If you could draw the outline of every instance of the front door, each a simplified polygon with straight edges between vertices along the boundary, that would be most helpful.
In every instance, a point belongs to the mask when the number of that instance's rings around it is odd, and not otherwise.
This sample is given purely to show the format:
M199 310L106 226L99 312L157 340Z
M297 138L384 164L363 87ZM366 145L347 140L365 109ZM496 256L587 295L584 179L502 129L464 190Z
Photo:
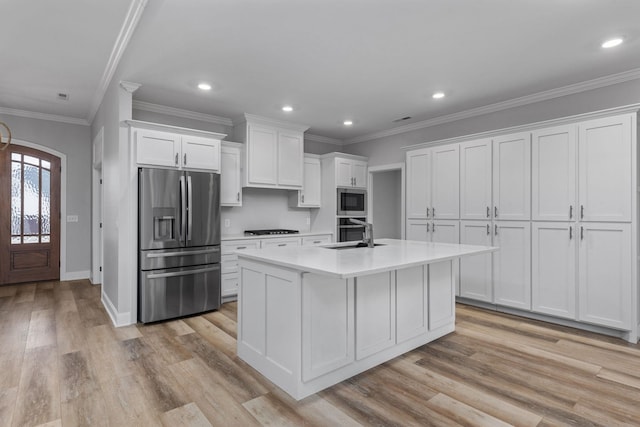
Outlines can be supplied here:
M60 279L60 159L50 154L30 148L16 145L11 145L0 151L0 215L0 284L7 284Z

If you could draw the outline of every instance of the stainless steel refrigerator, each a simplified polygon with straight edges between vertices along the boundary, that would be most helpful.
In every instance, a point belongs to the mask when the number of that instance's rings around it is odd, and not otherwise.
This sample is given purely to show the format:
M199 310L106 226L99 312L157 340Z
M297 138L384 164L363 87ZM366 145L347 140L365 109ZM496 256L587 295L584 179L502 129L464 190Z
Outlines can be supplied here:
M219 308L221 299L220 252L220 174L148 168L140 168L138 176L139 192L139 239L138 320L144 323L189 315Z

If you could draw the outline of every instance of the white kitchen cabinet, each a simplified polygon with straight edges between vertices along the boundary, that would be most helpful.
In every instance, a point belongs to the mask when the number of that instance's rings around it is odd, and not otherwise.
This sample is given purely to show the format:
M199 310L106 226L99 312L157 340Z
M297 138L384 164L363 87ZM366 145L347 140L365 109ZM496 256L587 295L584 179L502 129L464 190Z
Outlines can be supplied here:
M136 163L140 165L156 166L192 170L220 172L220 139L189 135L154 129L134 129L136 148ZM162 125L154 125L159 129ZM223 138L223 134L215 134Z
M627 222L632 220L632 192L635 186L632 176L633 166L632 135L631 115L624 115L587 121L579 124L579 216L580 220L591 221Z
M494 302L499 305L507 306L525 310L531 310L531 233L530 222L520 221L499 221L493 223L493 245L501 248L493 256Z
M533 222L532 227L532 311L569 319L575 319L576 313L577 266L576 259L576 243L579 237L576 232L576 225L572 222Z
M433 221L423 220L407 220L406 231L406 239L420 241L446 243L459 243L459 221L455 220L437 220Z
M578 272L579 294L579 320L604 326L626 330L631 329L633 286L638 286L631 280L632 268L632 247L631 224L617 223L581 223L578 230L579 248Z
M220 202L221 206L242 206L241 166L241 149L239 144L223 142L221 150L221 185Z
M462 297L487 302L493 302L492 256L492 254L480 254L460 259L460 290L459 295ZM460 228L460 243L474 245L492 246L494 229L491 221L461 221Z
M319 157L314 155L305 154L304 159L304 172L303 189L295 192L291 192L289 196L289 203L291 207L306 208L317 208L321 207L322 180L321 163Z
M332 234L322 234L324 235L303 236L301 240L302 246L317 245L332 243Z
M335 161L336 181L336 187L342 187L367 188L367 163L362 161L353 159L336 157Z
M275 238L265 239L261 240L261 248L279 247L283 247L300 246L300 237L283 237L281 238Z
M492 217L491 209L492 205L492 143L491 139L483 139L460 143L460 219L465 220L486 220Z
M532 220L537 221L564 221L575 220L577 211L576 206L577 189L576 180L577 147L576 132L576 125L573 124L546 129L538 130L532 133Z
M529 132L521 133L497 137L493 141L493 200L494 204L493 215L494 219L505 220L529 220L531 216L530 212L531 162L531 136Z
M451 144L425 149L414 150L407 153L407 219L459 219L459 144Z
M251 115L245 113L245 120L234 127L236 138L246 144L243 153L243 187L291 189L301 189L303 185L304 132L308 127L282 122Z
M238 240L227 240L221 242L221 295L224 300L234 299L237 294L239 277L238 276L238 260L235 252L244 249L255 249L260 248L260 240L256 239L242 239Z

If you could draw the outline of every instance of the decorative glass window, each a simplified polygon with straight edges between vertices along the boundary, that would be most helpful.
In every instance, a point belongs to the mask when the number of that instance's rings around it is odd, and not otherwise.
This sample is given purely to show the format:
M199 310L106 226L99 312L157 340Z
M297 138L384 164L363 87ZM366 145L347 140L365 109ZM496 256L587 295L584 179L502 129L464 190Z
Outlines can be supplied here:
M18 153L11 153L11 244L50 243L51 209L50 201L51 193L51 162L31 156Z

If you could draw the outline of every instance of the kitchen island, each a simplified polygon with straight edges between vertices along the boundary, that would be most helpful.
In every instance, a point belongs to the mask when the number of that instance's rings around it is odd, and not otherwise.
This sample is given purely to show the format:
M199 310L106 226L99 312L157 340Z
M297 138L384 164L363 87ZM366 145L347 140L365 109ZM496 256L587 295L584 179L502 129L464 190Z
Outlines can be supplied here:
M455 325L455 267L459 258L496 251L493 247L381 239L375 242L380 246L345 249L325 246L259 249L238 251L240 278L238 312L238 356L293 397L298 400L454 331Z

